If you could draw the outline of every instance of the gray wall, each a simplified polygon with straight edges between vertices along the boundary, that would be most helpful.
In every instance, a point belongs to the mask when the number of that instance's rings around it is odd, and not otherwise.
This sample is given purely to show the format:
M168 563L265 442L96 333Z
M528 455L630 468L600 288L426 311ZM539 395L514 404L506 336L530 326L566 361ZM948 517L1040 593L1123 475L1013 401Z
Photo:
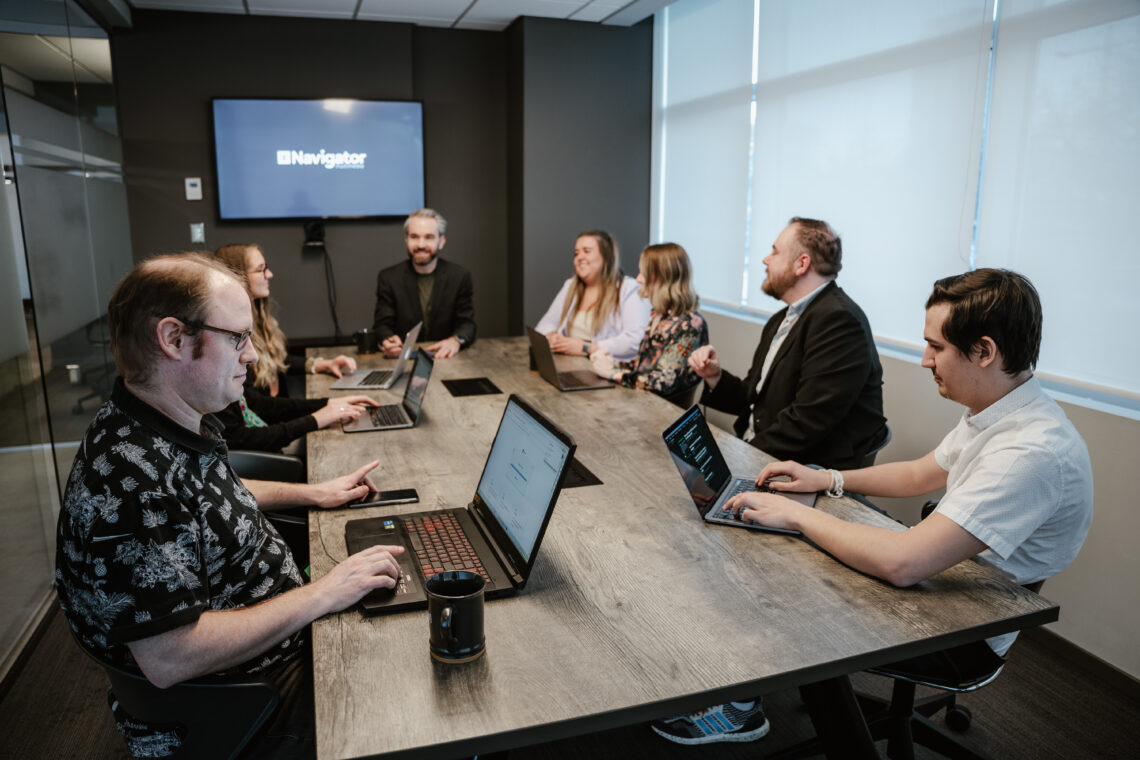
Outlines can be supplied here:
M625 273L636 277L639 253L648 241L652 71L652 18L630 28L521 17L508 29L511 78L510 109L510 232L512 289L523 293L522 312L511 312L510 331L520 333L524 322L534 324L546 310L562 282L573 273L571 260L575 234L590 227L608 230L617 240Z
M323 258L301 251L304 238L301 222L218 222L211 138L211 97L341 97L424 100L427 203L449 218L447 257L473 270L480 335L505 335L506 201L506 105L503 35L497 33L426 29L397 24L136 11L133 29L115 33L111 40L119 102L133 246L137 257L189 248L189 223L204 221L208 250L230 242L258 242L263 246L275 275L273 290L283 328L292 340L331 336L334 330L326 299ZM347 332L372 323L376 271L405 257L400 220L327 222L325 241L333 262L341 329ZM193 203L184 199L183 177L201 176L205 199Z

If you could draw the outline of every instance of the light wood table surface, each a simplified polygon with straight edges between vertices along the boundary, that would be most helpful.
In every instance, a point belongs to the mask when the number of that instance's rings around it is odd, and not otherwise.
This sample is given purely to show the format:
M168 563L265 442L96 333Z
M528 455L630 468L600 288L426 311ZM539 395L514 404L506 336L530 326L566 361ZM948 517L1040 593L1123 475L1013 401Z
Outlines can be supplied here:
M411 757L454 757L495 751L619 726L822 680L1057 619L1058 607L970 561L905 590L853 571L801 538L705 524L692 503L659 434L682 410L650 393L625 389L560 393L527 368L527 341L515 338L481 340L455 358L437 361L420 422L414 429L355 434L329 429L308 435L309 481L329 479L377 457L381 463L372 476L380 488L415 487L421 504L310 513L311 567L315 579L345 558L344 525L350 519L464 505L470 502L509 393L518 393L576 438L578 457L604 484L562 491L529 583L522 594L486 603L487 654L475 663L442 666L428 656L426 610L365 619L355 607L313 623L317 750L321 760L388 754ZM727 432L712 428L731 468L739 474L756 473L770 458ZM819 497L818 507L848 520L903 528L853 500ZM503 394L452 398L440 379L487 376ZM328 396L329 376L308 377L309 396ZM374 392L381 402L397 402L405 382L392 391ZM366 356L362 366L389 366L391 362Z

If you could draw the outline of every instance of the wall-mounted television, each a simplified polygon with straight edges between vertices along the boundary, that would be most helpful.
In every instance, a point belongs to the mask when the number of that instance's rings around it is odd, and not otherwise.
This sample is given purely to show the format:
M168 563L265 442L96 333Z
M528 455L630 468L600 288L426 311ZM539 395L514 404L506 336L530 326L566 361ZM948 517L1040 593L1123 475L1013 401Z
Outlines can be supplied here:
M403 216L425 205L422 102L337 99L249 99L217 98L212 100L215 162L219 215L222 220L283 219L324 219Z

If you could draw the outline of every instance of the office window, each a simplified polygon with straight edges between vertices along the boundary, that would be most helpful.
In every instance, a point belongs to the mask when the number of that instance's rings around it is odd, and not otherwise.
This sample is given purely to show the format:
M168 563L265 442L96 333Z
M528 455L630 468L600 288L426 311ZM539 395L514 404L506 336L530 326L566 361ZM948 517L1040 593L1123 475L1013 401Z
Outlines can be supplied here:
M917 349L922 343L922 306L934 279L975 267L1004 266L1024 272L1039 286L1046 308L1046 336L1039 369L1068 381L1140 399L1140 359L1123 350L1140 315L1140 301L1126 291L1140 266L1124 222L1140 204L1140 141L1135 133L1140 120L1140 5L1119 0L964 0L936 3L877 0L855 4L832 0L679 1L657 14L658 151L652 235L684 244L693 256L697 288L705 301L764 315L783 307L759 290L771 242L791 215L820 217L832 223L844 239L844 267L838 282L863 306L879 339ZM1104 269L1094 266L1089 247L1108 248ZM750 30L752 56L745 62L741 37ZM673 143L674 121L684 124L684 142ZM1094 303L1098 335L1086 336ZM678 69L684 69L686 88L678 91Z

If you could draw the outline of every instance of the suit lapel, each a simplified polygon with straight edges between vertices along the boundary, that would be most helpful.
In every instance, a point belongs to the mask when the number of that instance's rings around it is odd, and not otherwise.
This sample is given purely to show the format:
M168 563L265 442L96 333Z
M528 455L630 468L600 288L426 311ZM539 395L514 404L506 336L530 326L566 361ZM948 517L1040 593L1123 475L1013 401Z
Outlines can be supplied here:
M833 279L829 284L822 289L810 302L790 329L777 351L763 385L767 386L775 372L778 365L788 353L802 328L804 321L813 308L830 295L836 286ZM769 345L778 330L779 322L777 322L776 329L772 331ZM780 315L780 321L782 321L787 312L786 308ZM757 393L764 390L762 386Z

